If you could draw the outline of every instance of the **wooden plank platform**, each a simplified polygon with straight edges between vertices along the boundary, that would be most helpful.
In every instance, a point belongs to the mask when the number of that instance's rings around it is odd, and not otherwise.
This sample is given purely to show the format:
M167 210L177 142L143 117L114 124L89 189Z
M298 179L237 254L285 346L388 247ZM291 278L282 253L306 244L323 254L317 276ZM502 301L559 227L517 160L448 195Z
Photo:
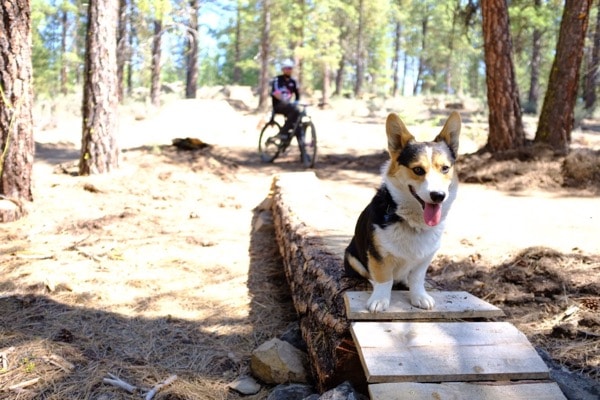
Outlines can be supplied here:
M504 312L498 308L464 291L450 292L441 292L431 291L427 292L434 298L436 303L434 309L426 310L411 306L407 291L399 291L393 290L390 305L386 311L378 313L371 313L366 308L366 303L372 292L360 291L348 291L344 295L348 319L357 320L399 320L432 319L459 319L504 317Z
M369 385L369 394L371 399L382 400L395 400L399 399L416 400L429 400L433 399L456 400L470 399L491 400L567 400L555 382L536 382L516 383L512 382L492 383L473 383L457 382L436 384L430 383L402 382L404 383L385 383Z
M368 383L393 382L430 382L541 379L549 379L548 368L524 335L511 324L504 322L353 322L351 326L351 332L355 341Z

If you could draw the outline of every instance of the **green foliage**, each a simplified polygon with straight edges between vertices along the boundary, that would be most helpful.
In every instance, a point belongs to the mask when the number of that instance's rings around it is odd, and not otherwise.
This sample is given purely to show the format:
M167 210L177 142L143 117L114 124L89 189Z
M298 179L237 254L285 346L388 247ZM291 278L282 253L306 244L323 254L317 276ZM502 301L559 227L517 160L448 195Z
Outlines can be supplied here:
M218 47L222 54L221 58L215 58L215 60L221 60L221 74L222 78L225 82L246 85L257 86L258 82L259 71L260 67L258 61L257 55L259 52L258 27L260 22L259 16L256 10L256 1L238 0L236 6L236 11L228 21L226 25L219 33L223 39L220 43ZM234 82L234 68L239 68L241 72L241 80L238 82ZM236 60L236 48L239 53L239 60ZM207 53L204 58L211 59Z
M32 360L28 358L24 358L20 361L23 366L26 373L31 373L35 372L36 366L35 362Z
M169 22L170 18L169 14L172 9L172 4L170 0L138 0L137 3L140 12L148 18L152 20L157 20L162 21L165 23Z
M84 39L77 40L81 37L82 18L80 0L58 0L54 1L42 0L32 0L32 11L31 15L32 31L32 52L33 80L36 96L51 98L63 90L70 92L74 91L80 83L79 78L83 63ZM61 69L65 72L66 81L61 84ZM65 35L64 48L62 43L64 34Z
M272 76L279 72L278 63L284 58L293 58L300 62L302 85L307 91L322 90L327 72L332 86L343 60L343 69L341 93L351 92L355 83L358 57L363 57L366 77L364 91L387 97L392 87L392 63L396 24L401 25L398 78L406 79L405 85L411 88L417 75L417 66L421 66L420 81L415 84L420 93L440 93L467 94L480 97L485 94L485 74L480 15L477 10L469 7L476 3L457 0L363 0L363 41L366 52L362 56L357 54L359 11L359 0L270 0L270 45L268 74ZM206 0L200 2L199 16L222 16L216 26L201 25L198 70L198 85L242 84L256 87L259 83L263 0ZM73 91L81 84L85 31L85 0L32 0L32 27L34 83L36 96L52 97L61 90L61 68L67 72L67 91ZM165 82L184 81L186 74L186 41L189 33L186 27L190 18L190 0L127 0L128 25L132 39L128 63L133 73L132 80L135 86L150 87L151 46L153 33L152 20L163 20L162 78ZM517 78L521 94L526 93L529 83L531 44L534 27L543 31L541 87L545 86L552 58L563 5L561 0L543 0L540 7L534 7L534 0L515 0L510 2L511 31L514 43ZM61 49L61 34L65 28L68 37L66 50ZM67 16L68 26L63 26L63 15Z
M530 82L533 33L536 28L542 35L542 45L539 81L540 88L546 88L550 70L553 60L563 7L563 1L557 0L541 1L539 7L534 6L534 0L517 0L510 3L509 11L511 34L513 42L514 60L518 86L524 103L525 96L529 90Z
M222 79L217 67L218 63L217 56L213 56L213 58L203 57L201 61L198 73L199 77L199 82L200 86L208 86L221 85L229 83L228 81Z

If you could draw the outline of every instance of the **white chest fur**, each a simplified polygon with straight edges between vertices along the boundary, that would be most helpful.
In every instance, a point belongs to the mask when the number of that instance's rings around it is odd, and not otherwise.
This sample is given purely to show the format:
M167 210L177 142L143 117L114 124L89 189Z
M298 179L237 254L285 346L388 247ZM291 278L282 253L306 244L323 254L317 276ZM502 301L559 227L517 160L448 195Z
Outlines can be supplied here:
M443 222L433 228L425 229L414 229L405 222L401 222L390 225L385 228L376 227L377 233L377 237L380 238L380 244L384 252L383 257L390 256L403 260L408 263L419 263L433 256L436 251L440 248L441 242L441 238L444 228Z

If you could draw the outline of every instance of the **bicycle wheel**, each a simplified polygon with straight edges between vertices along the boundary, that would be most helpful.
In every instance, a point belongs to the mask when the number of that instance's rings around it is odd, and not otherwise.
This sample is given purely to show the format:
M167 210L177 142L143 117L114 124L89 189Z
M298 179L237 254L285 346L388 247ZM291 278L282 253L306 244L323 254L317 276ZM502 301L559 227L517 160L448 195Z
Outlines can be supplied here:
M277 136L281 128L279 124L275 121L269 121L263 128L260 134L259 141L259 152L262 162L272 162L276 159L279 154L280 148L280 140Z
M313 168L316 162L317 154L317 141L316 130L314 125L312 122L313 121L303 124L303 131L298 138L299 142L299 146L301 154L301 161L304 167L309 168Z

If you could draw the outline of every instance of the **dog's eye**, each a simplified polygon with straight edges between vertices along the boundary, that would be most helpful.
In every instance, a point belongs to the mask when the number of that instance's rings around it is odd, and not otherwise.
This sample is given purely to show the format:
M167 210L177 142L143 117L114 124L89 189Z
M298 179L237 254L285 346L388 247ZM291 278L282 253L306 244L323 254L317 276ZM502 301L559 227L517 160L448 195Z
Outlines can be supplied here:
M425 172L424 168L420 167L415 167L412 169L415 174L419 176L425 175L426 172Z
M449 172L450 168L450 166L445 165L441 167L441 173L443 174L447 174Z

